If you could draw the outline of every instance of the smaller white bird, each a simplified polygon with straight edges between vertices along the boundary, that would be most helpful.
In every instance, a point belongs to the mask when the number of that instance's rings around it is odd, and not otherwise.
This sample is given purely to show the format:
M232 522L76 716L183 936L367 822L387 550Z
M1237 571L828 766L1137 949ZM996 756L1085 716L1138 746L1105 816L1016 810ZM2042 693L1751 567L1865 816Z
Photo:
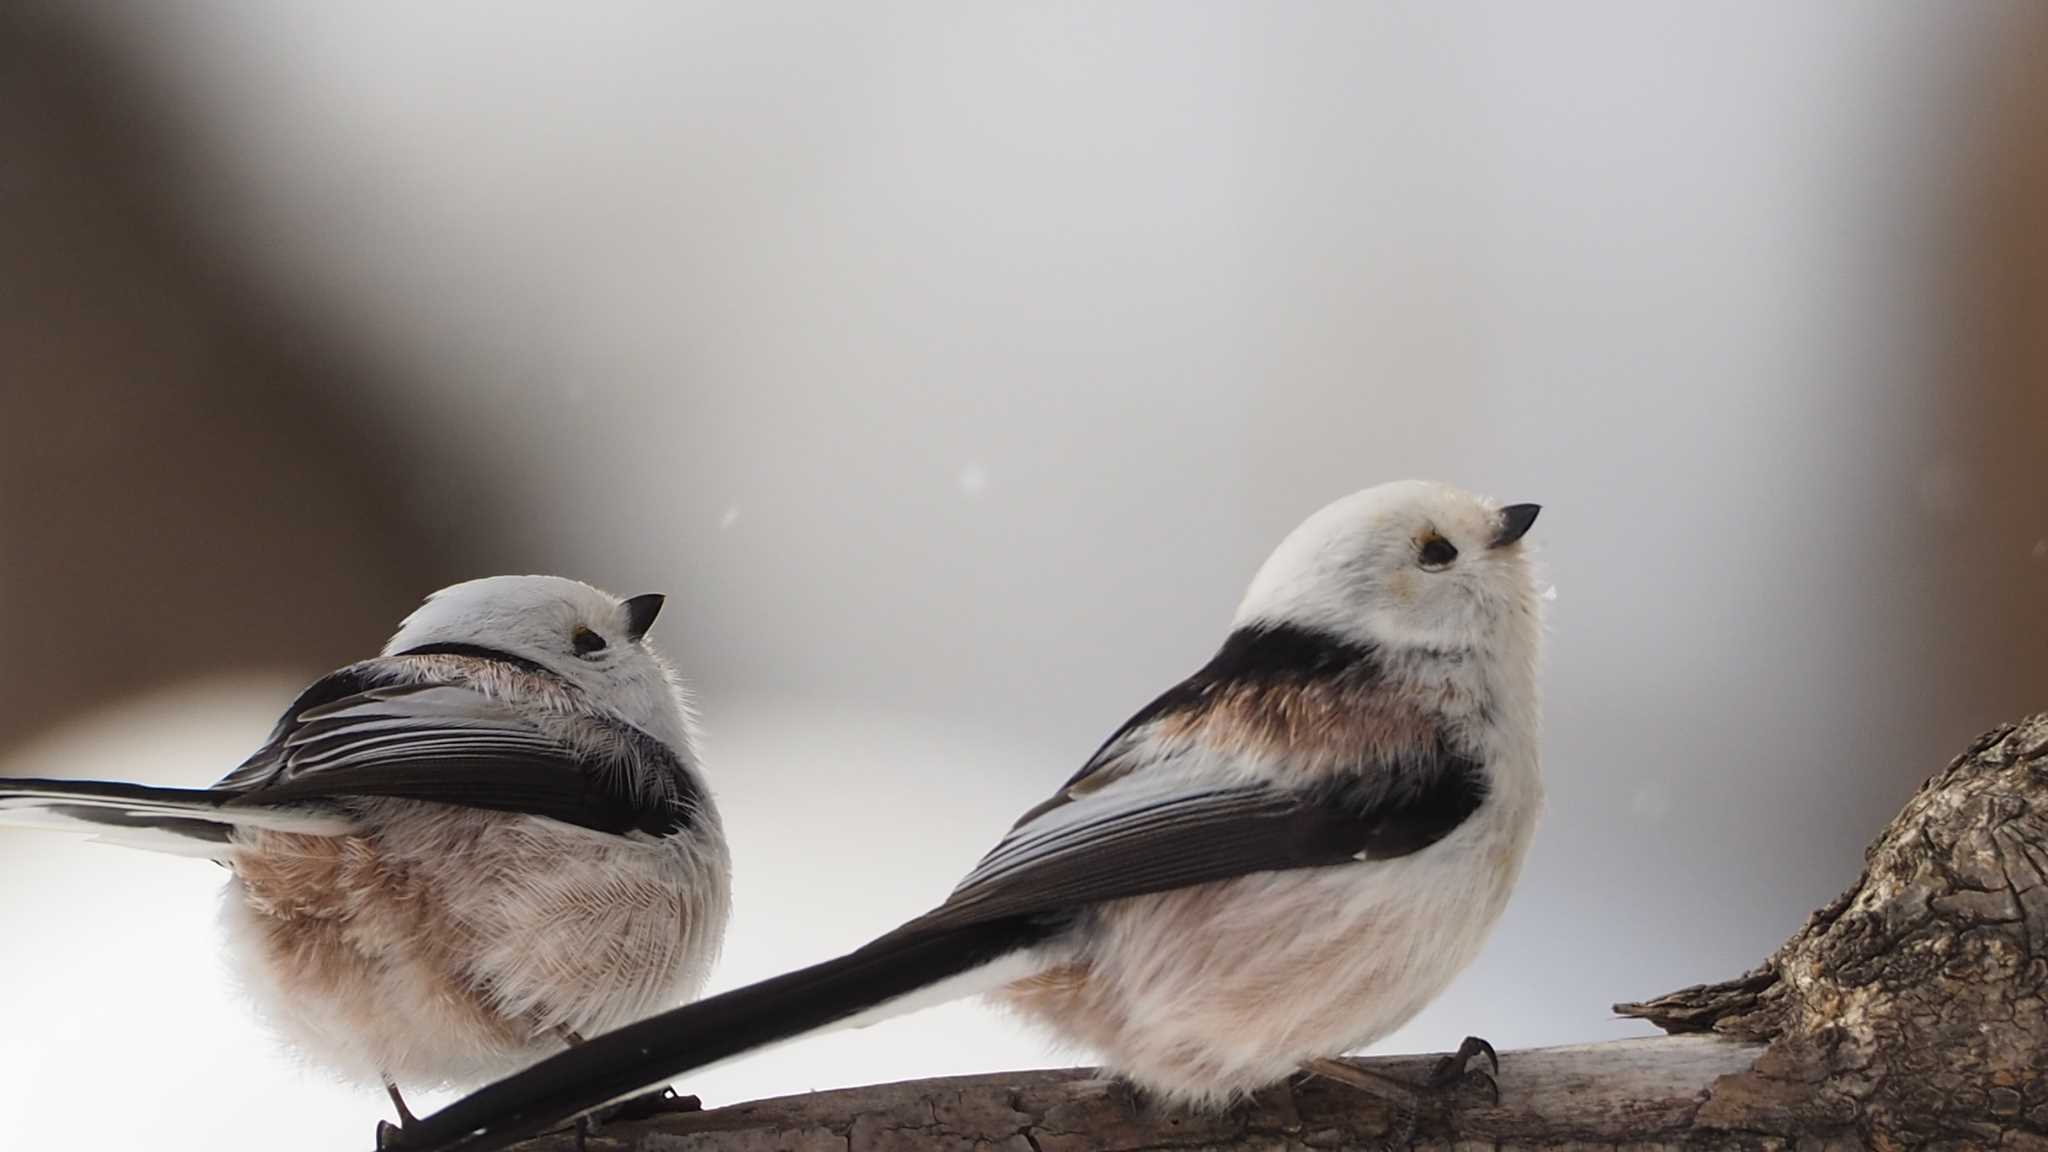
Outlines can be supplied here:
M383 1083L405 1127L415 1123L397 1086L472 1085L690 998L700 989L721 945L730 905L730 859L718 814L697 764L693 724L679 679L645 638L664 600L656 594L621 600L577 581L547 576L500 576L439 590L402 623L381 654L317 680L288 707L263 748L208 790L95 781L0 779L0 820L81 827L106 840L215 859L233 871L220 910L230 954L269 1021L304 1055L341 1073Z
M1284 540L1254 578L1223 645L1207 665L1138 712L1052 797L1028 812L938 908L848 955L665 1013L556 1056L426 1118L413 1133L421 1150L486 1152L658 1080L828 1027L856 1024L973 992L988 992L1064 1039L1099 1052L1105 1068L1167 1102L1219 1106L1307 1070L1388 1091L1332 1058L1382 1037L1414 1016L1472 959L1510 896L1539 811L1537 665L1541 617L1522 540L1539 512L1533 503L1502 507L1442 485L1406 481L1361 491L1318 511ZM1454 1084L1488 1044L1470 1037L1423 1088Z

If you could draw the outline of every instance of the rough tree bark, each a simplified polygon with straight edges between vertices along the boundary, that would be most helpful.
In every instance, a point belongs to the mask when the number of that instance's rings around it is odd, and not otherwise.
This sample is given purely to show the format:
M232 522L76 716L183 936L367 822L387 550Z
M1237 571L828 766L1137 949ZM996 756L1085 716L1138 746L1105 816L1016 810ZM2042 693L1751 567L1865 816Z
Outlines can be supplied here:
M593 1152L1095 1152L1209 1148L1628 1149L1992 1149L2048 1152L2048 712L1986 734L1924 786L1867 852L1864 875L1757 969L1726 983L1699 986L1616 1009L1682 1035L1502 1054L1498 1105L1473 1092L1410 1116L1345 1086L1309 1080L1216 1116L1154 1109L1086 1068L938 1079L788 1097L604 1128L585 1144ZM1360 1061L1374 1069L1419 1079L1430 1061L1417 1057ZM578 1142L559 1133L527 1143L527 1152L565 1152Z

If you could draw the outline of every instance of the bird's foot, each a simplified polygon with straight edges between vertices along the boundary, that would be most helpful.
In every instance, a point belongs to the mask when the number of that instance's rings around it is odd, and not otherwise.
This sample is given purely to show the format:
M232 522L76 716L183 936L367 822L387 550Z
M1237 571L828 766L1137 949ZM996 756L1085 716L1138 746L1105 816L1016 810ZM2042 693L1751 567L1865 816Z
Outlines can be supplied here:
M1480 1037L1467 1037L1455 1052L1441 1058L1420 1084L1342 1061L1327 1059L1311 1060L1303 1067L1305 1072L1364 1091L1391 1109L1392 1127L1386 1138L1389 1147L1402 1147L1411 1142L1417 1130L1419 1110L1426 1105L1448 1108L1454 1095L1469 1086L1483 1089L1492 1105L1498 1106L1500 1094L1496 1075L1499 1069L1498 1057L1492 1045ZM1491 1070L1471 1066L1474 1058L1483 1055Z
M1420 1101L1422 1090L1407 1080L1335 1059L1313 1059L1303 1065L1303 1072L1354 1088L1385 1102L1405 1106L1412 1106Z
M1405 1080L1333 1059L1315 1059L1302 1066L1304 1072L1356 1089L1370 1096L1388 1110L1389 1118L1385 1146L1391 1149L1407 1147L1412 1141L1418 1125L1418 1107L1423 1097L1419 1089Z
M702 1111L701 1099L693 1095L680 1095L668 1086L600 1109L578 1118L575 1127L579 1152L587 1152L587 1142L606 1124L641 1120L661 1115Z
M393 1080L387 1075L382 1078L382 1083L399 1117L399 1124L394 1125L386 1121L379 1120L376 1132L376 1146L380 1152L404 1147L408 1130L419 1122L406 1104L400 1091Z
M1422 1087L1431 1094L1457 1091L1467 1086L1482 1088L1488 1095L1490 1104L1497 1106L1501 1100L1498 1082L1499 1061L1493 1046L1483 1038L1468 1035L1455 1052L1441 1058L1434 1067ZM1469 1067L1473 1057L1485 1056L1491 1070Z
M598 1117L605 1122L641 1120L660 1115L702 1111L702 1101L695 1095L680 1095L671 1087L664 1087L599 1110Z

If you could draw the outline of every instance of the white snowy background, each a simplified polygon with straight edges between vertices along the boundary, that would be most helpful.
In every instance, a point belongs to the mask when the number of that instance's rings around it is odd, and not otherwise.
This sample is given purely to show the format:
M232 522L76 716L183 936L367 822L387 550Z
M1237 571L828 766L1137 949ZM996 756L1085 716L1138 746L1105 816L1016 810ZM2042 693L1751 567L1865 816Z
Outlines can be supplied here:
M1294 522L1337 494L1416 474L1547 506L1535 533L1555 585L1547 717L1548 816L1519 893L1482 958L1385 1050L1441 1049L1476 1031L1505 1048L1629 1035L1607 1004L1745 969L1855 875L1861 847L1919 780L1981 727L2041 701L2042 656L1999 627L1987 596L2048 581L2048 536L1973 470L1985 436L1938 367L1947 316L1938 273L1954 172L2006 10L1989 3L1186 4L335 4L206 0L91 5L97 27L146 64L166 106L205 133L182 186L223 248L273 290L352 334L402 386L369 397L456 470L514 459L494 493L517 528L492 568L554 571L671 600L655 636L702 688L710 771L735 844L738 908L716 984L724 988L847 948L922 909L1131 710L1207 658L1255 564ZM0 831L0 1145L24 1149L87 1146L220 1151L363 1149L385 1100L294 1066L235 999L214 949L215 866ZM0 771L209 782L254 747L311 667L194 684L83 720L5 755ZM869 1081L1082 1059L972 1003L810 1042L679 1083L712 1103ZM426 477L414 495L423 515L456 524L466 513Z

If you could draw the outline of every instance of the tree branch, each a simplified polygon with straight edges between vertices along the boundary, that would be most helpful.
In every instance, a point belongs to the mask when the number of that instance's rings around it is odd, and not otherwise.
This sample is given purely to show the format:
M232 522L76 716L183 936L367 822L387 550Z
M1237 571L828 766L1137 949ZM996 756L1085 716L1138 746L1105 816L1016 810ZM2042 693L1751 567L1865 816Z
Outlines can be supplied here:
M589 1152L651 1152L680 1149L728 1152L902 1152L937 1149L991 1152L1087 1152L1226 1147L1376 1147L1401 1134L1409 1117L1353 1087L1312 1079L1220 1115L1164 1110L1148 1106L1117 1081L1101 1079L1090 1068L941 1078L792 1096L602 1128L585 1144ZM1483 1090L1463 1092L1450 1108L1414 1115L1414 1148L1451 1148L1453 1140L1508 1141L1533 1148L1631 1141L1677 1149L1725 1146L1693 1135L1701 1097L1717 1077L1746 1070L1763 1047L1706 1036L1661 1037L1502 1054L1500 1104L1492 1107ZM1426 1075L1433 1058L1397 1057L1352 1062L1412 1081ZM577 1137L566 1131L520 1145L525 1152L574 1152Z
M1156 1109L1092 1070L1036 1071L926 1080L780 1098L605 1127L583 1144L590 1152L1139 1152L1156 1149L1409 1147L1417 1149L1626 1147L1632 1150L1930 1148L2048 1152L2048 712L1990 732L1925 785L1867 853L1865 874L1759 968L1735 980L1616 1007L1681 1035L1502 1054L1498 1105L1476 1090L1407 1111L1347 1086L1310 1078L1220 1115ZM1397 1056L1354 1063L1413 1082L1427 1074L1430 1058ZM564 1152L579 1147L575 1135L561 1132L523 1144L524 1152Z

